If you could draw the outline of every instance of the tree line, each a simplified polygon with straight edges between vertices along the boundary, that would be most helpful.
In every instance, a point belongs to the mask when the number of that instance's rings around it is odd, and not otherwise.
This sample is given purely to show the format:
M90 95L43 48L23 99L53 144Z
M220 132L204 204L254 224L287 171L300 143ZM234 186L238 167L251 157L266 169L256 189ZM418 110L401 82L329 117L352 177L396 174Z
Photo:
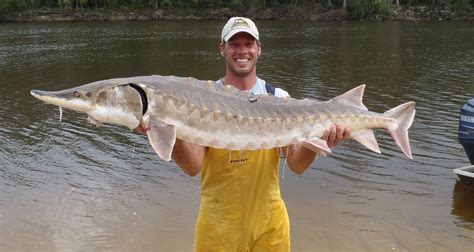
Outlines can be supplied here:
M183 9L190 10L217 9L227 8L233 10L248 11L252 13L256 13L271 8L285 8L289 10L311 6L319 4L329 10L334 9L345 9L353 16L357 18L366 18L377 14L388 15L392 8L407 7L411 6L424 5L432 9L437 7L454 11L470 11L474 6L474 0L0 0L0 14L4 14L32 9L43 8L57 8L63 10L104 10L127 9Z

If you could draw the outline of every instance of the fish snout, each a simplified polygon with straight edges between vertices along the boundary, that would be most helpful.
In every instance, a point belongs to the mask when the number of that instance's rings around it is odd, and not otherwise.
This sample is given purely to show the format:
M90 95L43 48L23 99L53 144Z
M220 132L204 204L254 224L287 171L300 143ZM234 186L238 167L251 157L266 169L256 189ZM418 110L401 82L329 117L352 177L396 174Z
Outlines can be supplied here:
M95 109L95 106L91 100L87 99L89 97L82 97L78 95L73 90L53 91L31 90L30 93L32 96L46 103L62 107L81 112L89 112Z

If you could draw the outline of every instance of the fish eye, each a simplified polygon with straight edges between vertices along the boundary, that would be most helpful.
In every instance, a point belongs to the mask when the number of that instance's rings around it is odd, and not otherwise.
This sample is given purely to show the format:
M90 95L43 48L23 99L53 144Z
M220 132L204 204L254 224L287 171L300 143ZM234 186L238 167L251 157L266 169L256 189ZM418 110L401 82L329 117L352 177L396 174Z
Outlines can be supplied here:
M92 93L88 92L87 94L86 92L86 97L90 98L92 95Z

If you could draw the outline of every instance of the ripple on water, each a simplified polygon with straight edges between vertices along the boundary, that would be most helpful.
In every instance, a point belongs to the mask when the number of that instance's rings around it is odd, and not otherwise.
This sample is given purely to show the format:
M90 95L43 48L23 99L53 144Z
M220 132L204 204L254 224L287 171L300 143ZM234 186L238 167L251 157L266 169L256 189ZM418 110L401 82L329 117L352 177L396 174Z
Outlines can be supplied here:
M0 29L0 63L0 164L0 220L2 224L0 250L13 251L22 248L47 251L62 250L154 250L167 244L175 250L191 249L196 212L199 205L199 178L187 178L174 163L159 161L144 136L133 133L123 127L107 126L98 129L86 123L86 116L65 110L63 122L59 124L57 108L34 101L28 92L31 88L60 89L100 79L157 73L199 77L209 79L223 75L222 62L216 47L220 22L126 22L100 23L81 23L35 24L3 24ZM266 46L259 61L259 75L271 83L287 89L293 97L326 100L343 93L361 83L367 84L364 102L371 111L382 112L409 100L417 101L417 115L409 133L414 159L408 160L386 132L375 131L382 154L373 153L356 143L346 142L337 147L329 158L320 158L312 170L294 180L288 174L283 181L287 185L284 191L293 224L295 250L305 250L319 244L356 250L376 250L381 248L414 250L420 248L462 251L472 247L472 221L462 209L468 201L457 190L452 169L466 164L467 160L456 138L459 108L474 93L472 44L466 40L472 29L464 23L425 23L385 22L381 24L360 23L262 22L262 39Z

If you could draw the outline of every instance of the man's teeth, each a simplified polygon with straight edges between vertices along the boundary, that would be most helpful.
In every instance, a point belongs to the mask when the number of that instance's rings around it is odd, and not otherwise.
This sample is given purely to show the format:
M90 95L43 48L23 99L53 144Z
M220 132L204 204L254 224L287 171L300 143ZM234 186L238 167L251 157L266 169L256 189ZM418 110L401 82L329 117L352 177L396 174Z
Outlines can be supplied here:
M239 63L244 63L249 61L249 59L237 59L235 60Z

